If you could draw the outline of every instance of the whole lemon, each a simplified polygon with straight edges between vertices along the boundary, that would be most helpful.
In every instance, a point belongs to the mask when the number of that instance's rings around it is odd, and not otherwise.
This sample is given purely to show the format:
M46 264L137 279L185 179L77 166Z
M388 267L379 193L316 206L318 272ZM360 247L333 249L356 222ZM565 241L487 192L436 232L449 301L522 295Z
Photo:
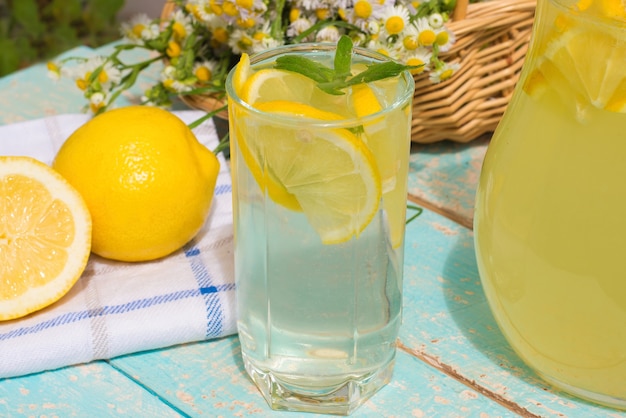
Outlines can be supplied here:
M123 261L143 261L163 257L179 249L198 233L208 215L219 170L219 162L214 154L201 144L189 128L172 113L155 107L130 106L108 111L93 118L77 129L64 143L55 157L53 166L84 198L92 217L92 251L102 257Z

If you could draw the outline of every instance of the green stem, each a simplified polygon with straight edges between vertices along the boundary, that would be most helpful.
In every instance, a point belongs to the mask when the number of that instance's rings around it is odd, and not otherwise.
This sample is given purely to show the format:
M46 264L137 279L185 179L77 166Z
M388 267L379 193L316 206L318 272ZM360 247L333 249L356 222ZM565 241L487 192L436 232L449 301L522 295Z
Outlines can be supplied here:
M317 32L327 26L334 26L346 28L362 32L358 27L349 23L342 21L334 21L330 19L327 20L319 21L297 36L292 39L291 43L299 43L311 34Z
M272 38L279 40L283 38L283 27L282 29L283 12L285 4L285 0L277 0L275 7L276 14L275 19L272 23L271 27L271 31L270 31Z
M406 220L406 224L408 224L418 217L423 213L423 208L413 205L407 205L407 209L416 211L416 213L412 215L409 219Z
M191 130L197 127L207 120L211 118L220 112L225 110L227 109L227 105L225 105L221 107L210 112L209 112L198 119L189 124L188 126Z
M223 138L220 139L220 143L218 145L213 151L214 154L217 155L221 152L223 152L227 149L229 148L230 144L229 137L229 133L226 133Z

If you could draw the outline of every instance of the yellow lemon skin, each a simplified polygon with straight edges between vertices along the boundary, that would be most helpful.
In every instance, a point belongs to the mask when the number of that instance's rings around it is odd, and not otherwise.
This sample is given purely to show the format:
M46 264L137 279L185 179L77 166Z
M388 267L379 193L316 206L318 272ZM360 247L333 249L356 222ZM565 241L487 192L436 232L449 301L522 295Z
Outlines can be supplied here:
M187 126L173 114L158 108L143 106L131 106L108 111L91 119L73 133L62 146L53 163L53 167L60 173L80 192L87 204L93 220L92 252L106 258L123 261L145 261L163 257L179 249L199 232L209 212L219 169L219 162L214 154L201 144Z

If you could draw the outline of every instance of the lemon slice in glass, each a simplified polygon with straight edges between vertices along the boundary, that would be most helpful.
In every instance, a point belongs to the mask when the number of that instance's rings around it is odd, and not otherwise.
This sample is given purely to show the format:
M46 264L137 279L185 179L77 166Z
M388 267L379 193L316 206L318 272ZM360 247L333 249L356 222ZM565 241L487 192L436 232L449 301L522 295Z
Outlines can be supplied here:
M21 317L52 304L66 294L82 274L89 257L91 245L91 219L86 205L79 193L57 173L48 166L28 157L0 157L0 321Z
M374 117L363 124L365 141L375 158L381 177L383 197L383 206L386 216L391 241L393 248L397 248L401 245L405 227L407 195L405 191L408 173L406 169L401 171L400 167L404 166L401 161L407 158L410 151L410 133L406 131L411 128L408 122L410 108L399 109L389 112L384 116ZM363 118L382 111L383 107L373 88L367 84L359 84L352 87L351 96L354 110L358 118ZM381 91L386 91L392 88L381 84L388 82L384 80L378 83ZM389 138L407 138L406 142L395 140Z
M335 244L347 241L361 233L371 221L378 210L382 194L380 177L374 156L364 143L348 129L323 127L318 124L297 123L299 118L320 121L342 120L341 116L305 104L283 100L256 103L256 108L268 114L268 118L284 119L281 123L265 123L257 117L238 124L237 141L244 159L260 186L268 189L268 195L279 204L289 207L283 197L274 196L269 192L268 177L296 200L310 223L320 236L324 244Z

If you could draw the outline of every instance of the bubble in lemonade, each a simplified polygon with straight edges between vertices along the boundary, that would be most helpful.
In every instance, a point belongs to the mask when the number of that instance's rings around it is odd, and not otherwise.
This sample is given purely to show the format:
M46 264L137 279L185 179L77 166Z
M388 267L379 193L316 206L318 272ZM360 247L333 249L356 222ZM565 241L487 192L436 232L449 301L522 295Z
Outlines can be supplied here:
M626 265L623 260L626 243L626 186L626 23L626 8L621 0L584 0L570 2L550 0L544 3L541 17L546 24L535 30L533 54L526 58L529 67L520 81L522 89L508 106L516 112L504 119L495 134L485 161L478 191L475 226L478 261L485 291L504 334L525 361L549 380L581 396L626 409Z
M275 58L287 55L302 56L332 68L335 50L329 45L314 49L284 50L258 55L250 67L245 54L228 82L235 227L235 268L238 303L238 326L245 367L272 407L345 414L355 408L389 380L395 354L395 341L400 323L404 232L413 80L407 71L396 77L345 88L341 94L330 94L319 88L317 82L299 73L274 68ZM375 54L352 56L353 74L380 60Z

